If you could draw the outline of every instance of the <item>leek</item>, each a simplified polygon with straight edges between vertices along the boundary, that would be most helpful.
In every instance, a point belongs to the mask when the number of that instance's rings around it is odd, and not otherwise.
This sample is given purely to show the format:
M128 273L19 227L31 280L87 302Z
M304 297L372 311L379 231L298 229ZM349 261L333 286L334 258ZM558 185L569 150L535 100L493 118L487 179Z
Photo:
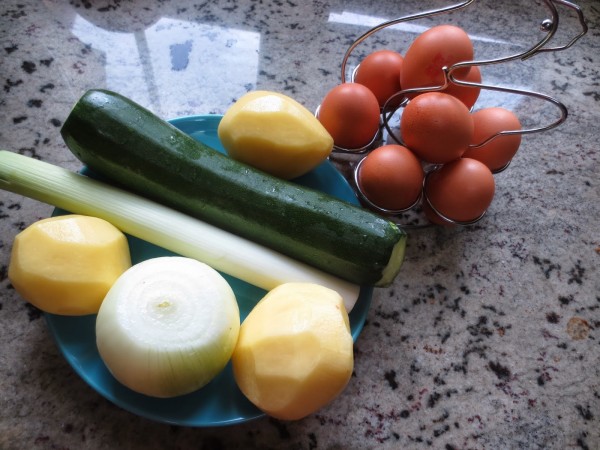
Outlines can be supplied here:
M0 188L21 195L64 209L73 213L98 217L108 221L124 232L181 255L199 260L217 270L268 291L286 282L307 282L321 285L337 291L343 297L346 308L349 313L359 297L360 286L339 278L243 238L142 197L66 169L9 151L0 151Z

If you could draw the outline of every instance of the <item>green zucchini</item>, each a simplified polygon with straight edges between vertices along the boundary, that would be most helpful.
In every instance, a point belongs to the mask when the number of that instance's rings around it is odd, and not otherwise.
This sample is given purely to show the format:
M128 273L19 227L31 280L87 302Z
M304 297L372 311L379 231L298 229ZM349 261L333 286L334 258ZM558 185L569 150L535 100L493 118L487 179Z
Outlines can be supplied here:
M71 152L92 171L120 186L260 244L356 284L387 286L393 281L403 261L406 235L396 224L369 211L318 191L274 177L235 160L199 142L129 99L111 91L91 89L78 100L61 129L61 135Z

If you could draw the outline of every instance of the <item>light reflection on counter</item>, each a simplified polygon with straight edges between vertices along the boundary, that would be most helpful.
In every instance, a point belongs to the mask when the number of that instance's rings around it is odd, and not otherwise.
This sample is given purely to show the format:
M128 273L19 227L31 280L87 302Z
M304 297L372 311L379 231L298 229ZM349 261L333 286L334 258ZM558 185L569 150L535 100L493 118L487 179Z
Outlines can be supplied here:
M83 43L103 53L107 88L128 96L160 115L173 111L180 111L184 114L212 113L216 107L225 108L230 100L240 96L257 85L260 39L260 33L166 18L162 18L144 30L129 33L110 31L97 26L78 15L74 19L71 31Z
M390 18L382 18L345 11L341 13L330 13L328 20L330 22L354 25L371 28L377 26L390 20L396 19L396 17ZM427 30L430 27L426 26L420 25L408 21L393 25L393 30L405 32L406 33L419 34ZM513 45L515 44L505 40L477 35L470 35L471 39L475 41L507 45Z

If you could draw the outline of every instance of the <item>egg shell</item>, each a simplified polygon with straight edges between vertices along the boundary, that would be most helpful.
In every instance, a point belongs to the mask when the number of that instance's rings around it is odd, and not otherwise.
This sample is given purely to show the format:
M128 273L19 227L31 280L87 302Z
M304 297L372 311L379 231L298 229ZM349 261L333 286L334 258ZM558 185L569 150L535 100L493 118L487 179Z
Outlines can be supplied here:
M380 106L383 107L388 99L401 90L400 83L400 75L403 62L403 58L401 54L395 51L385 49L373 52L366 56L361 62L356 71L354 78L355 82L366 86L374 93ZM393 105L398 105L401 100L400 96L398 99L393 101Z
M424 87L434 87L443 85L445 76L442 68L451 66L457 63L472 61L474 56L474 51L472 41L466 32L458 26L444 24L433 27L419 35L413 42L405 54L400 80L402 89L408 89ZM469 67L456 70L455 75L460 78L468 73Z
M409 102L402 113L400 125L401 136L403 143L425 162L436 164L444 164L462 156L472 139L474 128L472 116L466 106L459 100L451 95L438 92L420 94Z
M357 149L365 146L371 142L377 133L380 125L380 109L377 99L371 90L364 85L352 82L337 85L326 94L319 108L318 119L327 130L333 138L335 146L347 149Z
M406 147L398 145L384 145L374 150L365 157L361 163L358 175L358 182L361 190L367 199L378 207L390 210L401 210L409 207L415 203L421 194L424 175L424 171L418 158Z
M521 143L521 134L500 135L480 147L468 148L462 156L475 159L482 162L494 172L504 167L510 162L517 152ZM472 145L480 144L501 131L510 131L521 130L521 124L517 116L512 112L504 108L498 107L491 107L477 111L472 114L474 125L474 133L471 142Z
M446 217L459 222L469 222L481 216L489 207L493 199L495 191L495 181L492 173L486 165L476 160L468 158L459 158L428 174L424 189L426 197L434 208Z

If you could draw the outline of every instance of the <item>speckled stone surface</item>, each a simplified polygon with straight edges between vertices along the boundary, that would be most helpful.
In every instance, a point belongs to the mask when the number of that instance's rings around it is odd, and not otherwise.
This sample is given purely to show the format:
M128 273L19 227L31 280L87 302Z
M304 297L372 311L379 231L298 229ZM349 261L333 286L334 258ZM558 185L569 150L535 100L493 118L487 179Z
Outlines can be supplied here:
M508 170L496 176L497 194L487 216L474 227L453 229L429 228L410 231L405 265L391 288L376 290L365 327L355 345L356 369L347 389L331 405L303 420L288 423L266 418L227 428L188 428L150 421L114 406L81 380L56 347L42 314L19 299L6 277L12 238L27 225L52 213L50 206L0 191L0 449L424 449L600 449L600 166L599 9L596 0L580 0L590 28L588 34L568 50L483 68L484 82L539 91L559 98L569 109L568 121L552 131L524 136L522 146ZM346 48L372 24L447 4L439 1L232 1L6 0L0 6L0 147L76 170L81 167L62 142L59 131L74 102L89 88L104 87L124 93L165 118L194 114L223 113L242 93L256 88L286 92L313 111L327 91L340 81L340 67ZM548 15L541 1L476 2L463 11L388 28L358 46L349 64L373 49L388 47L403 51L421 29L444 22L459 24L472 36L479 59L521 53L540 38L539 23ZM545 102L485 90L477 106L503 106L513 109L528 127L553 122L557 112ZM572 12L563 6L556 46L568 42L578 28Z

